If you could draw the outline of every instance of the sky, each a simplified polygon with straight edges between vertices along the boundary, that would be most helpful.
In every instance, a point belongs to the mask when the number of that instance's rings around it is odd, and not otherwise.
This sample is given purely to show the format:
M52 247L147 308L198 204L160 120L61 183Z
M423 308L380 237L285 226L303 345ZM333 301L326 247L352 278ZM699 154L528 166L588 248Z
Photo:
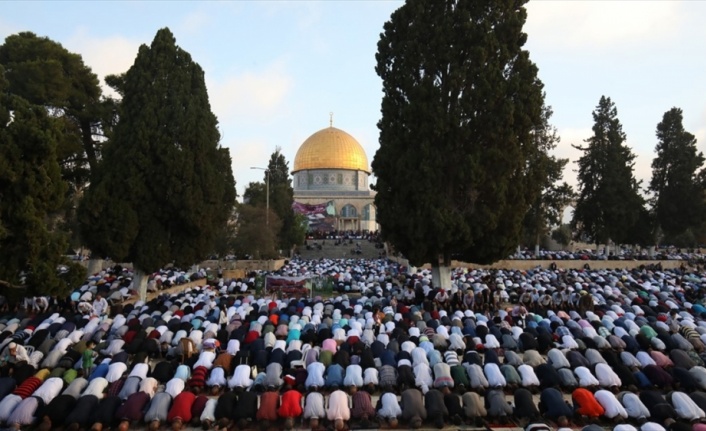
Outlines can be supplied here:
M85 63L99 76L125 72L133 63L140 44L150 44L158 29L168 26L178 42L204 70L211 106L219 121L221 145L230 148L239 197L250 181L263 181L263 172L250 167L266 167L270 156L279 146L292 169L297 149L312 133L329 126L329 113L333 113L333 125L348 132L362 144L371 163L378 146L382 84L374 69L377 44L385 22L403 1L328 1L148 1L50 1L9 1L0 3L0 40L20 31L30 31L61 43L68 50L82 55ZM637 156L634 175L647 186L656 143L655 130L664 113L675 106L684 109L684 127L697 137L700 152L706 149L706 27L701 22L706 15L706 1L532 1L527 5L526 46L545 86L547 104L552 106L554 115L551 121L562 139L554 154L571 159L563 178L576 186L576 163L580 152L572 148L591 136L592 114L602 94L614 100L629 145Z

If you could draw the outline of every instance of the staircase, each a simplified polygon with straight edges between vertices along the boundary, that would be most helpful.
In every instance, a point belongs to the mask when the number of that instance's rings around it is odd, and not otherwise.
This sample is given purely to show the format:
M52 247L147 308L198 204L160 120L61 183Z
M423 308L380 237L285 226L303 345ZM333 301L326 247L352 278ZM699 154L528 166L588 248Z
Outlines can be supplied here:
M383 250L375 248L375 243L364 240L354 240L352 245L348 241L339 245L335 245L335 240L328 240L324 241L318 240L309 240L308 243L313 249L309 250L304 246L300 246L297 250L302 259L310 260L327 259L348 259L352 258L361 259L377 259ZM358 242L360 245L360 255L352 252L356 250ZM318 249L317 245L321 245L321 250Z

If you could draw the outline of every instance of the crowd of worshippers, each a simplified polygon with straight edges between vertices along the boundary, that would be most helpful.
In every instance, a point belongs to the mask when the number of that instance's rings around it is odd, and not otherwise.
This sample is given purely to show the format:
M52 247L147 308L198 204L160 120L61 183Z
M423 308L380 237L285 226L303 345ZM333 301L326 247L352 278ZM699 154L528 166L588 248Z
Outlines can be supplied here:
M434 287L428 270L408 270L377 260L356 267L333 261L329 270L319 262L292 261L284 272L339 271L336 275L366 284L360 298L258 298L237 292L232 281L222 281L144 302L95 308L87 313L67 308L31 314L13 314L0 320L0 425L13 429L34 425L41 429L159 428L167 424L176 430L188 425L242 429L305 426L314 429L364 427L418 428L427 423L435 426L516 422L533 428L619 423L615 429L668 430L704 429L706 402L706 308L704 304L705 274L680 270L565 271L536 269L529 271L454 270L449 291ZM548 293L553 300L545 307L540 299ZM485 302L484 290L498 300ZM89 280L85 292L97 292ZM459 295L474 302L453 300Z
M706 256L701 249L682 249L671 247L669 248L661 248L651 252L647 249L633 249L629 248L610 250L601 249L597 250L589 249L578 249L573 251L561 250L550 250L540 249L536 254L534 249L526 249L520 250L508 257L508 259L515 260L601 260L679 260L695 262L703 262Z

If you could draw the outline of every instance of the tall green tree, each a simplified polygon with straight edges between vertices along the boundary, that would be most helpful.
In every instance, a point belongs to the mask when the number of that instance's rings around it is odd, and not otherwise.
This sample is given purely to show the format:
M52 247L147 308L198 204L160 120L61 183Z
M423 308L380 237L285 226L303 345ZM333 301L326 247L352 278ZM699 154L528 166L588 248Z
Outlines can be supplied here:
M116 100L102 98L102 94L97 77L85 63L80 55L70 52L57 42L30 32L22 32L6 38L4 44L0 45L0 62L5 68L5 76L9 84L9 91L33 104L45 107L49 116L57 119L59 126L57 130L57 157L62 168L62 173L69 186L70 193L80 190L89 179L90 171L95 169L100 158L100 150L102 142L107 139L115 119Z
M375 204L383 235L414 264L429 262L443 269L453 257L480 263L489 263L509 255L520 241L522 221L529 207L541 191L543 174L536 163L543 149L534 139L534 132L542 123L543 92L536 67L523 47L528 37L522 30L526 18L525 1L509 0L460 1L456 0L407 0L385 24L378 46L376 71L383 81L382 117L379 122L380 146L371 165L377 178Z
M547 106L542 109L542 124L534 131L535 139L542 151L538 152L537 168L543 170L546 174L542 190L530 207L523 222L523 242L527 245L539 246L541 239L549 234L552 226L557 226L561 224L564 210L574 197L573 187L562 181L564 168L569 160L564 158L558 158L550 154L556 147L560 140L555 127L551 125L549 121L553 113L552 108Z
M56 156L61 169L62 177L68 186L65 190L66 196L62 210L56 212L55 216L60 223L57 228L68 232L71 247L79 247L81 243L76 215L79 198L100 158L102 143L108 139L115 120L117 100L102 97L98 78L84 62L80 55L69 51L57 42L30 32L22 32L8 37L0 47L0 62L5 68L9 92L22 98L35 105L45 107L48 116L56 120Z
M672 240L688 231L695 231L703 225L704 203L704 188L698 177L699 172L703 167L705 159L703 154L697 150L697 142L694 135L686 131L683 125L683 111L675 107L665 113L662 120L657 126L656 134L658 142L655 148L656 157L652 160L652 177L648 189L653 193L652 206L658 224L668 240Z
M182 266L196 263L213 251L215 238L231 215L236 196L229 151L219 146L220 136L215 115L211 111L202 68L193 61L189 53L178 47L170 30L165 28L158 31L150 47L142 44L133 65L124 76L123 98L113 138L104 148L104 155L79 208L81 226L88 245L95 254L133 263L138 271L146 273L152 272L171 262Z
M593 136L586 140L586 146L573 146L584 153L577 162L579 190L572 226L579 235L598 244L604 244L611 240L616 243L625 243L637 239L641 230L635 229L644 210L644 200L639 193L639 183L634 176L634 162L635 156L631 149L625 144L626 136L619 121L617 109L609 97L602 96L597 107L593 112Z
M266 207L254 206L247 204L237 204L237 219L235 236L232 242L233 252L240 258L248 256L254 259L273 259L279 256L277 249L278 244L277 239L277 234L280 230L282 225L276 213L270 209L269 218L269 225L266 224Z
M262 182L250 183L243 196L245 201L251 205L265 207L267 202L267 183L269 179L270 207L282 223L277 235L279 248L286 251L293 246L302 244L305 238L306 230L300 218L298 218L292 208L293 196L292 180L288 162L278 147L271 155L266 172Z
M567 224L563 224L554 229L551 233L551 238L555 241L561 245L565 247L570 244L572 238L572 234L571 227Z
M60 166L57 160L57 149L61 133L61 122L49 116L44 106L33 104L19 96L8 92L9 84L5 77L4 69L0 65L0 286L28 288L24 292L31 295L66 295L77 281L85 277L85 271L79 265L68 262L63 255L68 244L66 235L56 229L54 213L60 210L64 202L67 185L62 179ZM61 275L58 269L60 265L65 265L69 270Z

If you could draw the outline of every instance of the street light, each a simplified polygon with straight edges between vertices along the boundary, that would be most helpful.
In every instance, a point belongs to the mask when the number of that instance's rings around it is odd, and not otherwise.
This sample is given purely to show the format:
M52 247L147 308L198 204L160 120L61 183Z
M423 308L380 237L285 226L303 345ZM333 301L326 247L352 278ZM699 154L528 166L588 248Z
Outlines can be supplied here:
M266 225L269 226L269 170L265 168L259 167L250 167L250 169L261 170L265 171L266 177Z

